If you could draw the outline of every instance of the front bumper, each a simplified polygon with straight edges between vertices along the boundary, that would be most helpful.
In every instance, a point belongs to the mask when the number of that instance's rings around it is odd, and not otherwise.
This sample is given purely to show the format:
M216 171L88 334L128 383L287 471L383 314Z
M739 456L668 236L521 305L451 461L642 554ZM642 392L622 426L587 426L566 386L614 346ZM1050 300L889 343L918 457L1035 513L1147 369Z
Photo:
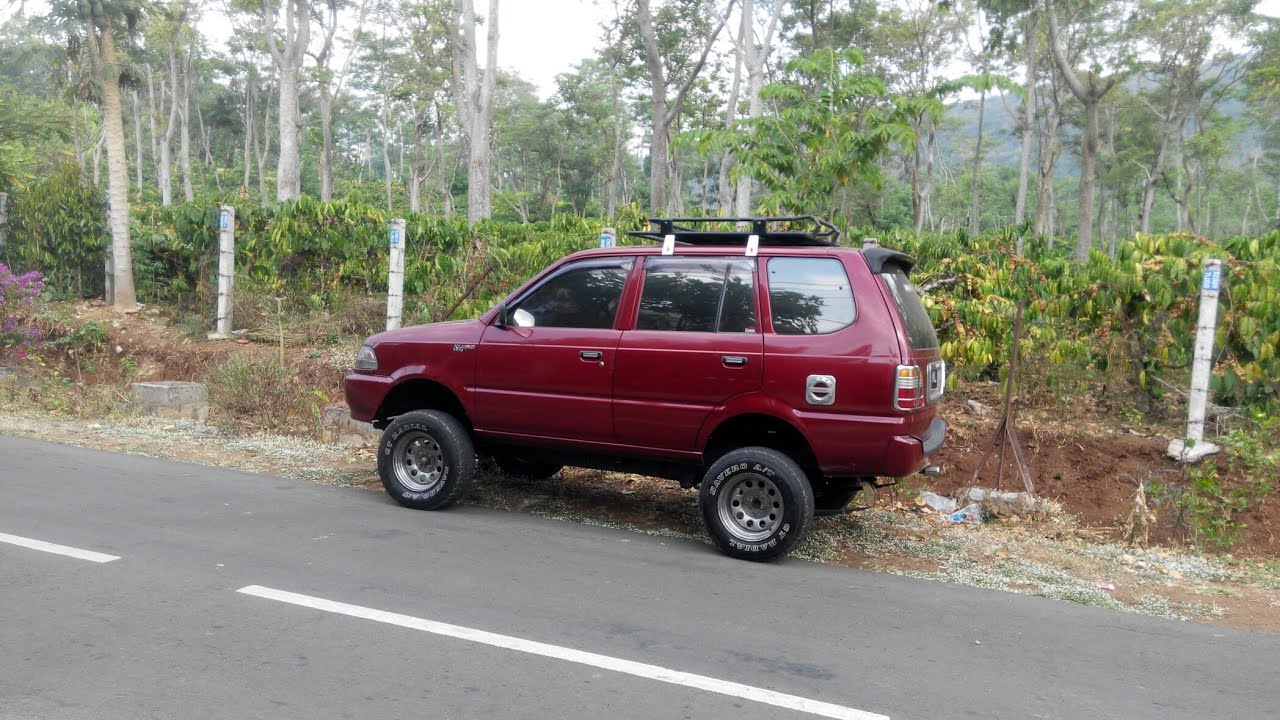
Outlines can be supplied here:
M346 376L344 383L344 392L352 419L363 422L372 422L393 384L393 380L385 376L360 373L352 373Z

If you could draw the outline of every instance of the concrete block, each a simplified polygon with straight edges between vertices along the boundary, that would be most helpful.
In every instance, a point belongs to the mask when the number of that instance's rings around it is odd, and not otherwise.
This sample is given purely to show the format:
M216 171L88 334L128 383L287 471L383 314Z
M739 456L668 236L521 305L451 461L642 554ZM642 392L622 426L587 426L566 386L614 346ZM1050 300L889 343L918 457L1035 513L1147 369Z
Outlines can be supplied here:
M1175 439L1168 445L1167 455L1172 459L1187 463L1194 463L1210 455L1217 454L1221 449L1218 445L1202 440L1197 442L1191 442L1181 439Z
M140 382L131 384L131 399L137 409L146 414L184 419L191 419L203 422L207 419L209 409L208 390L204 383L173 381L160 381L158 382Z
M348 409L330 406L324 410L321 432L321 441L350 446L376 445L380 441L382 433L370 424L353 420Z

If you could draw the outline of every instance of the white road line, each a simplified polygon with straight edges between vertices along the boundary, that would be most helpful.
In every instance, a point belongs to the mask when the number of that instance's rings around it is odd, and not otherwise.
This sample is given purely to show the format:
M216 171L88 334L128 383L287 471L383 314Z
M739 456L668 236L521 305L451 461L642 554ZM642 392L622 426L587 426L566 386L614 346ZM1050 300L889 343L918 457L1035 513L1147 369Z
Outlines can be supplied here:
M0 533L0 542L19 546L50 553L62 555L97 563L105 563L120 559L116 556L42 541L4 533Z
M253 585L238 589L240 593L338 614L356 617L506 649L552 658L729 696L839 720L890 720L885 716L802 697L661 667L475 629L259 586Z

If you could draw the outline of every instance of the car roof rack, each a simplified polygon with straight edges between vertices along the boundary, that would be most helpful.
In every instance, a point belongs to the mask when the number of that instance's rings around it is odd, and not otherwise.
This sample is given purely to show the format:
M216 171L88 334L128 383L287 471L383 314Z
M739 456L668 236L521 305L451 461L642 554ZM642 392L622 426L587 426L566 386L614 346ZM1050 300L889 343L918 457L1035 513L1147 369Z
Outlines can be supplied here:
M664 254L670 254L675 243L697 246L746 247L748 255L754 255L757 246L837 246L840 232L830 223L811 215L781 217L756 217L648 218L655 229L628 232L631 236L664 242ZM750 230L727 230L707 225L750 224ZM785 225L785 228L771 229L771 225ZM794 229L799 224L803 229Z

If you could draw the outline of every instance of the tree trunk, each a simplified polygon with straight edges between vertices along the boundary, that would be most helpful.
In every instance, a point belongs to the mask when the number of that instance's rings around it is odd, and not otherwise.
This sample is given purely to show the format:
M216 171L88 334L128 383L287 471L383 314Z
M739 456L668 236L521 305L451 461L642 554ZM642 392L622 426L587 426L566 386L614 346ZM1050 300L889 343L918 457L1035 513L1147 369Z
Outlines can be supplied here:
M184 70L182 85L182 96L180 112L180 164L184 197L186 202L193 202L194 196L191 174L190 127L189 117L190 111L190 67L189 62Z
M170 105L169 112L160 148L160 156L158 175L161 193L161 202L164 207L172 204L172 144L177 129L178 107L177 85L178 79L176 53L173 41L168 45L169 75L168 84ZM166 82L162 78L160 86L162 96L166 87Z
M1174 131L1174 120L1177 109L1177 93L1171 86L1170 94L1161 123L1160 142L1151 167L1146 173L1147 179L1144 185L1139 221L1140 230L1141 234L1150 234L1151 215L1153 210L1156 190L1162 174L1165 158L1167 154L1170 137Z
M666 183L668 178L667 97L667 82L652 22L648 0L637 0L639 26L645 50L645 60L649 75L651 91L650 184L650 206L653 213L663 214L668 208Z
M1051 207L1051 198L1053 186L1053 176L1059 151L1056 146L1056 137L1060 123L1056 103L1050 105L1047 113L1046 128L1039 155L1037 211L1032 233L1036 235L1046 234L1046 228L1050 227Z
M1022 224L1026 217L1026 203L1029 179L1031 148L1036 122L1036 76L1037 48L1036 15L1033 9L1028 15L1025 32L1025 42L1027 57L1026 69L1024 109L1021 145L1018 188L1015 203L1015 224Z
M332 200L333 194L333 153L332 116L334 101L329 83L323 81L320 87L319 100L322 146L319 161L320 187L320 199L325 202Z
M487 25L487 64L482 76L478 67L477 50L475 39L475 14L472 0L455 0L458 23L456 31L454 56L453 60L457 110L469 145L468 164L468 221L472 224L491 217L492 199L492 183L491 178L492 158L490 144L492 105L497 69L497 48L499 37L498 0L490 0L488 16L484 19Z
M276 201L296 200L300 191L300 119L298 102L299 98L299 70L295 67L288 67L280 71L278 120L279 138L279 153L277 161Z
M1087 77L1087 84L1076 75L1062 47L1053 0L1044 0L1046 4L1051 53L1061 76L1071 91L1084 107L1086 116L1086 124L1082 145L1082 166L1080 180L1078 232L1073 258L1078 264L1087 261L1093 242L1093 207L1096 167L1099 150L1098 108L1100 101L1117 85L1118 77L1114 77L1100 88L1097 77L1091 70Z
M763 115L763 105L762 94L768 57L771 50L772 38L786 3L779 1L774 4L761 45L757 47L754 41L754 0L743 0L742 14L743 20L739 41L748 76L749 99L748 104L748 120L755 120ZM752 178L743 176L737 185L736 214L742 218L751 214Z
M146 65L146 70L148 89L148 115L149 135L151 147L151 162L156 165L159 161L159 138L156 125L157 111L154 73L150 65ZM158 167L156 175L158 183Z
M113 295L113 306L116 311L131 312L138 310L133 277L129 228L128 190L129 182L125 151L125 140L119 82L119 66L116 59L111 19L107 18L103 21L99 36L100 70L102 85L103 119L108 159L108 192L110 205L109 222L112 237Z
M255 116L254 100L256 92L256 73L251 72L246 82L245 101L243 119L245 130L243 140L243 175L242 188L247 189L250 180L251 168L251 148L253 144Z
M734 192L729 176L734 154L727 148L723 152L720 160L717 186L719 214L723 216L728 214L733 210ZM730 91L726 105L725 122L725 130L731 130L737 117L743 60L742 38L735 49L735 62ZM743 26L747 24L744 19Z
M1086 123L1083 141L1082 163L1079 190L1077 238L1073 255L1073 260L1078 263L1086 263L1093 245L1093 206L1096 181L1096 168L1099 151L1099 100L1093 93L1089 93L1083 101L1086 118Z
M616 64L611 67L611 95L613 119L613 142L607 191L608 201L606 217L611 218L616 217L619 195L619 190L624 144L623 130L624 122L623 114L624 108L620 100L620 94Z
M136 193L137 201L141 203L141 197L143 190L143 148L141 114L141 106L136 87L132 92L133 118L134 124L136 183Z
M668 212L679 205L679 187L671 191L670 178L679 168L673 168L669 150L669 129L680 113L689 90L699 74L716 39L726 23L733 4L733 0L704 45L700 56L691 68L689 74L673 98L669 99L666 77L653 26L649 0L636 0L638 24L644 47L651 90L650 202L652 212Z
M300 74L303 58L309 42L311 15L309 0L284 0L286 21L283 35L284 47L280 47L274 35L278 9L273 0L263 2L263 28L269 50L278 71L279 106L277 115L279 135L279 152L277 160L276 201L293 200L299 198L301 185L300 162L301 120L299 112Z
M970 192L969 231L971 235L978 235L980 226L979 217L979 176L981 168L985 109L985 101L986 93L984 89L980 94L979 109L977 123L977 136L971 175Z

